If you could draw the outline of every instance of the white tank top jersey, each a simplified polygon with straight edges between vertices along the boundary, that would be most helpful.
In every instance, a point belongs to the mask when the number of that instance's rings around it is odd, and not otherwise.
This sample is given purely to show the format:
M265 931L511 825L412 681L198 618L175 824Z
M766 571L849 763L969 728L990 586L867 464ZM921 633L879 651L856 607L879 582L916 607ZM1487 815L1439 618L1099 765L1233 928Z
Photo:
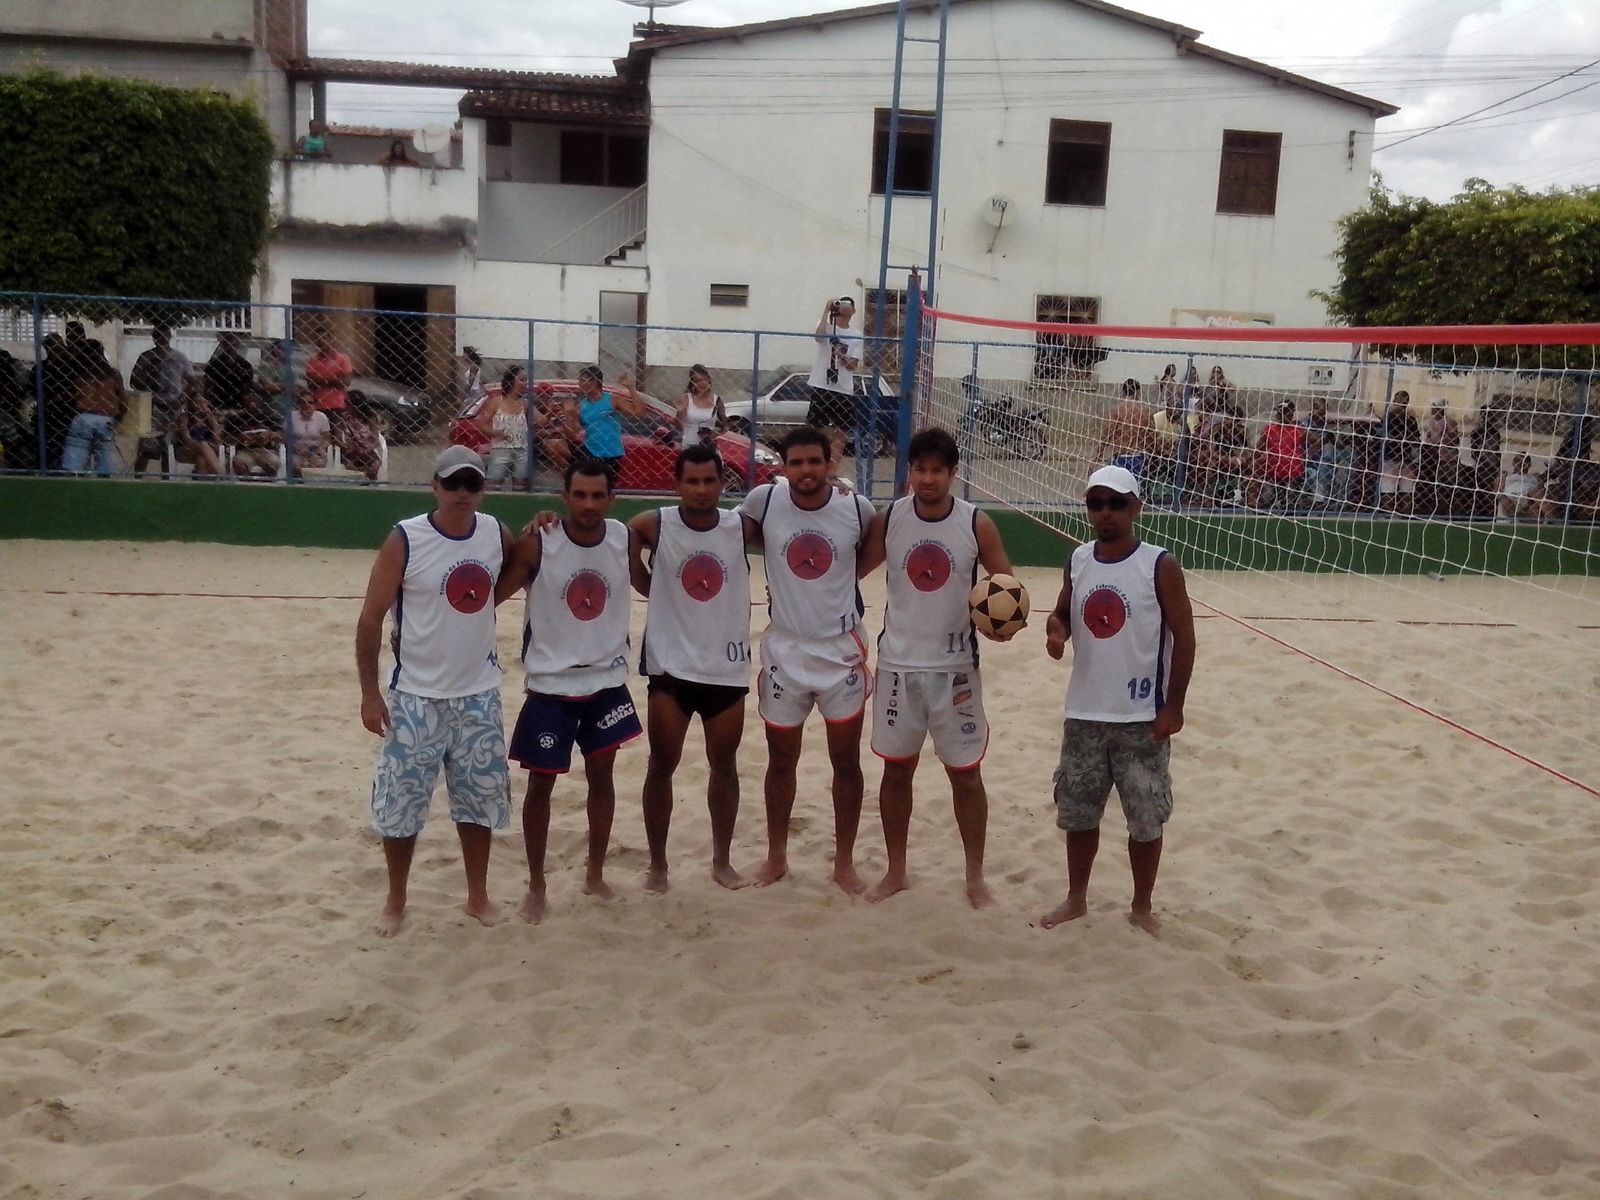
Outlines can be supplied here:
M756 486L746 497L739 510L762 526L771 628L796 637L814 639L834 637L855 632L864 610L856 577L857 550L875 511L868 500L829 489L827 503L813 511L796 506L787 482Z
M647 675L668 674L682 680L722 686L747 687L749 683L750 569L746 558L742 519L736 511L718 510L718 525L704 532L687 526L679 506L659 508L656 547L651 560L651 586L641 660L641 672Z
M586 696L626 682L629 641L628 628L631 597L628 564L628 530L621 522L607 518L601 543L591 547L577 545L567 535L564 524L555 524L541 533L541 559L537 574L526 590L522 657L527 691L566 696Z
M1128 556L1113 563L1096 559L1094 542L1081 545L1070 556L1071 610L1069 614L1073 661L1066 697L1066 716L1076 719L1118 723L1150 721L1163 704L1170 675L1172 645L1156 590L1155 574L1165 549L1141 541Z
M703 430L715 433L716 410L720 397L713 395L709 398L709 404L703 407L697 404L694 396L690 395L685 406L683 417L682 439L684 445L692 445L699 439Z
M908 496L896 500L889 509L885 531L887 599L883 632L878 641L878 665L909 669L959 670L977 666L977 646L968 600L978 575L977 508L969 502L952 497L952 510L941 520L926 520L917 514L914 497Z
M499 688L502 672L496 655L494 587L502 569L504 552L503 527L497 519L476 513L473 530L461 539L440 532L429 513L396 524L405 544L405 565L400 591L392 608L393 628L391 643L395 660L390 687L401 692L434 699L460 698Z

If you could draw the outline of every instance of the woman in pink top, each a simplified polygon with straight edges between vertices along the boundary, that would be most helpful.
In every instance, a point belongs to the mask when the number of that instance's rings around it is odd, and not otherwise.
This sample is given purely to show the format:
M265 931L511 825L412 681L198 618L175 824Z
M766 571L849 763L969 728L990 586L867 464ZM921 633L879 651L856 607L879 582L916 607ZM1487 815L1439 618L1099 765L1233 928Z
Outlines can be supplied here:
M348 407L347 389L353 374L352 362L348 356L336 348L328 331L324 329L318 332L315 339L317 353L310 358L305 369L305 382L312 390L317 411L341 413Z

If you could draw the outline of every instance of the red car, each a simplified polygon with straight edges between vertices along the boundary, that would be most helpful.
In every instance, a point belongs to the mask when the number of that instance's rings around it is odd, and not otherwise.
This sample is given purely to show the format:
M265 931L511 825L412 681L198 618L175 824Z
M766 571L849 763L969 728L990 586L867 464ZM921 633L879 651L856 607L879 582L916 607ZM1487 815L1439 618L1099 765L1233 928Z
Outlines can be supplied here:
M638 418L618 412L623 431L624 458L617 486L619 490L670 493L675 489L674 464L679 448L674 409L670 404L642 392L638 394L647 412ZM740 495L754 486L773 481L780 473L781 463L775 452L759 443L753 450L749 437L726 431L716 439L716 447L724 462L724 494ZM490 438L472 419L481 408L481 404L451 421L448 440L487 455ZM576 380L537 380L530 390L530 398L537 405L578 396ZM486 388L484 404L500 394L498 384Z

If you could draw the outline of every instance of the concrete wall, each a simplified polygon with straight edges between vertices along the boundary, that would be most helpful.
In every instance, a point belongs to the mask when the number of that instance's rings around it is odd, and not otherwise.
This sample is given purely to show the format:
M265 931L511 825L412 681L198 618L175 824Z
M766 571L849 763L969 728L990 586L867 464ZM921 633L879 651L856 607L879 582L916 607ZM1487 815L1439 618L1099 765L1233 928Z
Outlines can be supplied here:
M1054 0L999 0L952 9L943 160L939 304L949 309L1033 321L1039 293L1099 297L1102 322L1166 325L1180 308L1266 314L1278 325L1321 324L1326 314L1307 292L1333 283L1337 217L1365 202L1373 117L1368 110L1175 49L1169 34ZM877 282L882 201L869 195L874 108L889 106L892 80L892 15L663 50L653 61L650 213L653 321L751 328L810 328L823 298ZM1106 204L1098 208L1046 205L1044 199L1049 123L1054 117L1112 124ZM1277 131L1284 135L1276 216L1221 216L1215 209L1223 130ZM925 260L928 200L896 197L892 262ZM710 308L706 292L711 281L750 284L748 309ZM799 60L857 68L826 79L772 74L772 62ZM909 71L904 107L932 108L932 72L926 66ZM1116 63L1120 72L1043 72L1040 63L1052 57ZM998 237L981 215L995 193L1014 201ZM931 35L934 18L920 14L908 32ZM1357 131L1355 155L1346 157L1350 131ZM932 48L912 46L925 62Z
M593 228L588 236L562 240L630 193L630 189L539 183L489 181L483 185L479 223L479 258L526 263L555 261L590 262L617 248L605 244L605 229Z
M191 42L213 44L220 42L252 43L256 36L256 0L8 0L4 7L5 32L79 39L91 30L96 38L161 43Z
M275 165L272 202L278 218L352 226L395 224L422 229L443 229L477 222L478 184L473 174L460 168L398 167L289 159Z

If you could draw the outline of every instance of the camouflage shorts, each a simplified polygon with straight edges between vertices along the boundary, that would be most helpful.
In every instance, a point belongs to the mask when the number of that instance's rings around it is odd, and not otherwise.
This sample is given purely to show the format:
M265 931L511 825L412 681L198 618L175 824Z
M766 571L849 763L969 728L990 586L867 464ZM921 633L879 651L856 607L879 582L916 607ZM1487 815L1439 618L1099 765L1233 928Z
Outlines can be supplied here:
M1060 760L1053 779L1058 827L1071 833L1098 829L1113 783L1117 789L1132 840L1152 841L1161 837L1163 826L1170 816L1173 802L1169 769L1170 740L1155 741L1151 736L1153 722L1113 723L1066 718Z

